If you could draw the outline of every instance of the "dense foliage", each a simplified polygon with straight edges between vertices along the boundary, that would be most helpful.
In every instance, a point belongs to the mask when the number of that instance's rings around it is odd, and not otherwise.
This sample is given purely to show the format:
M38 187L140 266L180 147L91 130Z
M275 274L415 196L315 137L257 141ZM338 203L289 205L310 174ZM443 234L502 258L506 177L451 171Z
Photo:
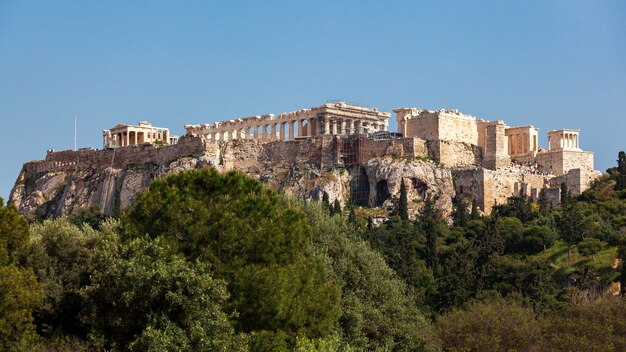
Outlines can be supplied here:
M119 219L105 219L96 208L77 212L68 219L52 219L30 224L10 205L0 204L0 350L83 351L438 351L626 351L626 201L624 155L620 152L618 167L611 169L586 192L574 198L563 184L561 204L552 208L543 191L536 204L521 194L496 207L490 216L483 216L472 198L455 199L452 224L439 215L431 198L424 201L417 220L409 221L404 184L396 216L377 227L367 211L348 204L344 212L339 202L330 203L326 193L322 203L305 203L281 196L239 173L219 173L214 170L186 171L154 182Z

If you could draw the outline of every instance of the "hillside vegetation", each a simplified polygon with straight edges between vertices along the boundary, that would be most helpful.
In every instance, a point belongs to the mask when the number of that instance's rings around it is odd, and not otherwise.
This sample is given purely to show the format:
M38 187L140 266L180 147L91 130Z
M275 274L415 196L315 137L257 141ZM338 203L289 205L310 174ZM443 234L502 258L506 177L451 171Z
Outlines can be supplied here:
M211 169L187 171L153 182L128 211L116 218L103 218L96 209L85 209L66 219L49 219L30 224L10 205L0 205L0 350L81 351L569 351L626 351L626 304L623 300L626 282L626 168L626 158L620 152L619 163L580 197L572 198L564 186L561 206L551 209L542 198L537 205L522 196L510 198L508 204L497 206L491 216L482 216L471 199L456 199L453 226L442 220L432 201L426 201L421 215L414 223L408 220L406 189L402 187L398 214L377 228L360 216L368 212L334 203L304 203L278 194L239 173L219 173Z

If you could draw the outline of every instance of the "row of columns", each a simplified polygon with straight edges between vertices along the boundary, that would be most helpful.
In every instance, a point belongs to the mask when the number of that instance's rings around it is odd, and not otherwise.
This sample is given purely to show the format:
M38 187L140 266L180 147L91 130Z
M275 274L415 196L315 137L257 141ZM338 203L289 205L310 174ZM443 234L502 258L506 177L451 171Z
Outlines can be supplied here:
M318 118L301 119L279 122L274 122L257 125L227 129L223 131L208 132L209 139L213 141L223 140L244 139L251 139L264 141L285 140L293 140L297 137L309 137L321 135L333 135L356 134L364 133L373 131L384 131L386 126L382 123L374 123L357 119L350 119L327 117L316 117ZM296 123L298 129L296 133Z
M548 144L550 149L558 148L565 149L579 149L579 135L576 133L564 133L562 134L549 136L549 142Z
M578 139L578 134L569 133L565 133L562 138L560 144L561 144L561 148L579 148Z
M141 131L125 130L127 131L103 134L103 146L109 146L122 147L135 145L160 140L167 142L169 137L167 131L168 130L157 131L157 130L145 132L146 131Z
M509 155L515 155L527 153L529 150L530 145L529 135L526 133L522 133L518 134L514 134L509 136Z

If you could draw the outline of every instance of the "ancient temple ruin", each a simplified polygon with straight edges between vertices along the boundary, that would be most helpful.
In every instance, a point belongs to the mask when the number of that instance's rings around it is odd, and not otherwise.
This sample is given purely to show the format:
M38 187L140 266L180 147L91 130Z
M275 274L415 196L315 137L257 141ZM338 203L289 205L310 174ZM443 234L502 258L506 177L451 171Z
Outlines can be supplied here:
M375 108L368 108L342 102L336 103L327 103L320 106L276 115L270 114L233 119L211 124L189 125L184 126L187 134L204 136L208 141L226 141L238 139L250 139L264 141L290 140L325 135L349 135L373 133L387 130L389 113L379 111Z
M509 126L502 120L487 121L455 110L429 110L413 108L394 109L398 125L397 133L388 131L389 112L342 102L333 102L314 107L276 115L270 114L233 119L207 124L184 125L186 135L180 138L171 135L168 128L156 127L145 121L135 125L120 124L103 132L103 149L49 151L44 160L26 163L12 197L24 212L41 207L45 199L58 200L57 216L66 212L65 199L80 199L74 206L85 206L95 202L106 213L117 207L129 206L135 194L148 185L157 170L167 173L181 168L213 166L223 170L239 170L279 188L288 187L304 198L318 199L322 188L328 190L339 202L393 208L401 182L405 183L416 207L426 198L435 197L441 210L450 213L452 198L476 200L480 209L489 214L494 205L506 203L510 196L524 195L535 201L544 196L554 205L558 203L561 183L566 183L574 195L584 192L601 173L594 170L594 154L580 149L580 131L572 129L548 131L548 147L542 148L539 142L539 130L532 125ZM64 173L100 169L93 186L85 188L50 186L30 192L25 185L37 185L36 180L44 174L57 175L48 182L73 182L71 177L65 178ZM116 191L123 195L117 206ZM62 195L53 192L61 189L65 190ZM182 166L189 162L196 166ZM88 192L81 195L70 192Z
M132 146L138 145L146 143L156 144L171 145L176 144L178 137L171 135L168 128L158 127L152 125L146 121L142 121L135 125L119 124L112 128L111 129L102 131L104 148L114 148Z

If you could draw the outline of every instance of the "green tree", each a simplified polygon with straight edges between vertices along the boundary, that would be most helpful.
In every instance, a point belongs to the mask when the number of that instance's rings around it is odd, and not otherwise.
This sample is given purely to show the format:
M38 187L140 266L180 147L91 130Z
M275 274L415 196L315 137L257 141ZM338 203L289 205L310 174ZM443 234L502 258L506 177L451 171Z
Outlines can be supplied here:
M77 226L82 226L83 224L87 224L96 230L100 230L100 223L106 219L106 216L104 215L99 207L94 205L88 208L82 208L74 212L68 217L68 221L73 224Z
M409 217L408 210L408 201L407 190L403 178L401 182L400 193L400 199L398 213L401 219L405 221L408 221Z
M32 350L38 339L33 322L32 311L40 306L43 296L41 287L37 282L35 277L32 271L21 269L12 263L8 265L0 265L0 351L23 351Z
M626 154L623 150L618 153L617 168L617 173L615 190L617 190L617 191L626 189Z
M440 274L437 278L437 284L438 288L437 295L437 307L439 311L448 311L452 308L462 306L475 295L475 282L477 278L476 263L478 257L478 253L475 247L468 243L453 246L447 249L443 256L440 270Z
M24 257L24 264L33 270L44 289L44 303L36 312L35 318L40 331L47 336L61 333L86 336L78 317L83 305L81 289L89 283L95 247L101 237L99 233L88 226L81 229L63 219L54 219L31 225L31 240ZM102 226L109 229L115 226L117 222L110 222Z
M620 260L620 267L619 265L620 272L619 276L620 288L620 295L622 296L626 296L626 242L622 242L618 247L618 257Z
M354 208L351 208L349 213L348 222L354 225L357 225L358 223L358 221Z
M569 204L571 200L571 194L566 183L562 181L560 188L560 201L562 206L565 206Z
M553 245L557 237L553 230L547 226L539 226L535 225L527 228L524 230L523 237L518 245L519 250L524 253L531 254L535 254L545 250Z
M332 212L333 215L340 215L342 214L342 210L341 205L338 199L335 199L334 204L334 206Z
M568 259L571 255L571 246L582 240L582 231L584 220L582 209L580 204L567 201L562 209L562 212L557 223L560 237L567 243L568 251Z
M519 243L522 239L524 230L524 226L518 217L502 217L496 219L496 230L503 238L505 247L504 252L509 253L515 252L519 247Z
M428 309L432 297L436 291L436 284L433 272L428 266L427 262L424 260L426 248L425 237L418 225L414 226L409 222L401 220L398 216L394 216L386 223L371 231L366 232L364 236L370 243L374 249L378 250L385 258L387 263L414 291L415 301L420 308Z
M9 204L5 206L2 198L0 198L0 265L5 265L16 261L20 255L28 245L29 237L29 228L27 220L20 214L13 204Z
M141 194L122 221L127 235L131 237L141 237L145 234L163 240L173 251L182 253L189 261L201 260L211 265L216 278L226 280L231 294L230 310L240 313L235 323L238 331L249 332L263 330L275 333L286 332L294 344L296 333L312 338L322 337L331 333L339 312L339 288L328 275L326 268L315 257L307 255L310 241L310 228L302 212L274 192L263 187L261 183L236 172L221 174L212 168L179 173L152 183L148 192Z
M603 246L603 242L597 238L591 237L587 237L580 242L577 246L579 253L584 256L591 256L595 262L595 254L602 250Z
M476 199L472 199L472 203L470 217L471 220L476 220L480 218L479 210L478 207L478 203Z
M313 230L312 241L312 248L328 265L341 286L341 315L337 326L344 342L340 350L347 350L346 343L358 351L426 351L436 349L436 343L429 325L415 305L415 301L406 285L388 265L380 254L372 249L366 241L361 240L355 227L339 217L329 217L324 211L321 205L314 203L308 203L303 206ZM385 236L384 225L376 229L376 233ZM393 221L395 225L408 223L395 218ZM407 268L411 265L412 261L406 263Z
M456 351L537 351L541 345L542 335L542 325L535 317L533 309L510 299L497 298L490 301L473 303L466 310L456 310L442 316L437 320L436 327L439 337L445 350Z
M466 206L462 198L457 196L455 199L454 203L453 221L455 226L466 226L468 221L470 220L470 216L467 211Z
M26 270L18 267L17 261L28 245L29 227L24 217L20 215L13 205L5 205L0 197L0 351L14 351L31 350L38 339L33 322L33 311L42 304L42 289L31 270Z
M228 315L222 309L228 298L226 283L212 277L209 265L197 261L192 263L169 251L156 241L145 238L134 239L126 244L119 243L113 235L98 246L98 252L94 259L94 269L91 275L91 283L82 290L87 300L81 321L90 328L90 337L104 349L122 350L155 351L171 350L184 351L217 350L247 350L245 337L236 335Z
M330 202L328 193L324 191L323 194L322 199L322 203L327 211L332 214L333 210L330 205Z
M548 212L550 209L550 207L546 193L546 189L545 187L540 190L538 201L537 201L539 208L540 213L545 216Z
M626 351L626 323L626 305L621 297L619 298L603 298L590 302L586 302L579 305L573 305L547 316L545 320L543 333L545 337L544 345L536 350L561 352L572 351Z
M419 219L418 225L426 237L426 248L425 259L428 266L433 272L437 272L439 263L438 254L438 242L442 232L441 219L437 211L434 206L434 201L430 200L427 200Z

